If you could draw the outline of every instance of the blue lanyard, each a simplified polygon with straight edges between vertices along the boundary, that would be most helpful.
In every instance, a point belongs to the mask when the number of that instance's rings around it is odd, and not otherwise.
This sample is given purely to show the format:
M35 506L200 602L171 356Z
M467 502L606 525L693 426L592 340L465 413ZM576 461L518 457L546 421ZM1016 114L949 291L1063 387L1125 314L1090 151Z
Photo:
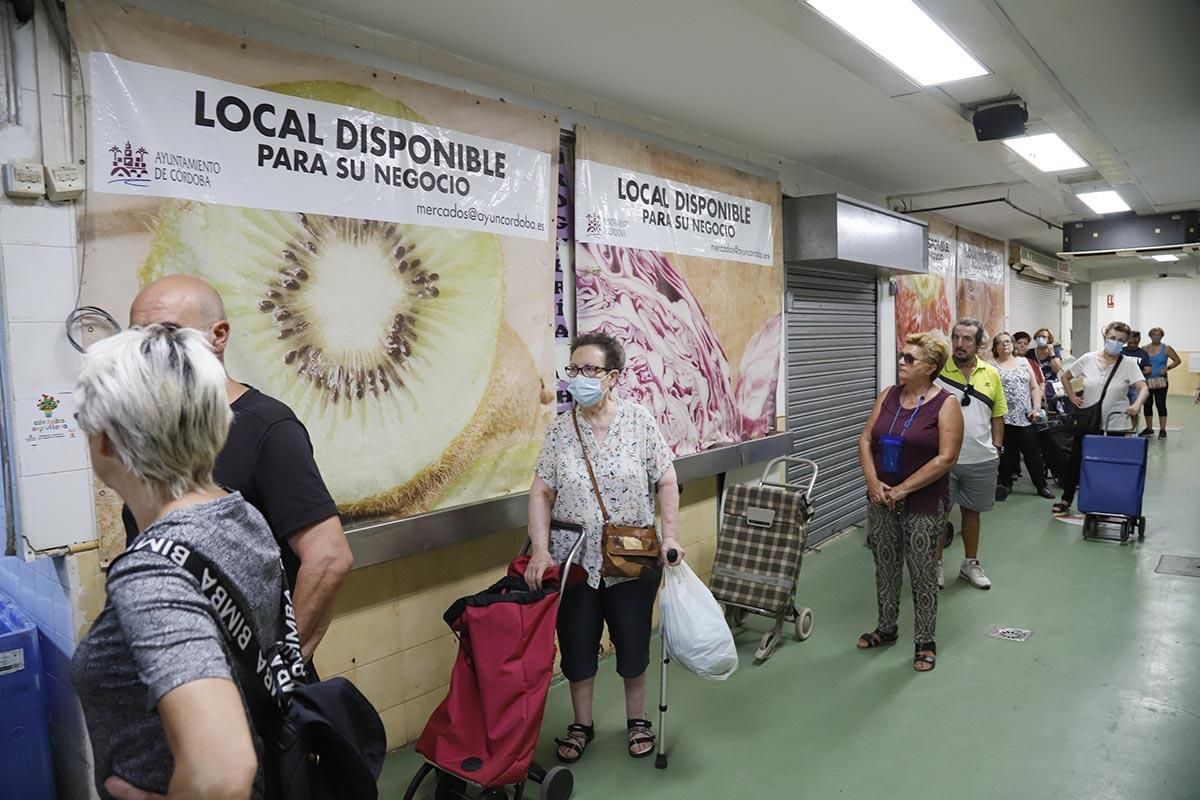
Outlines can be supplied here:
M917 405L903 426L900 434L902 439L911 425L915 417L919 411L923 402L925 395L923 394L918 400ZM897 398L897 410L890 427L888 435L892 435L892 433L902 407L900 395Z

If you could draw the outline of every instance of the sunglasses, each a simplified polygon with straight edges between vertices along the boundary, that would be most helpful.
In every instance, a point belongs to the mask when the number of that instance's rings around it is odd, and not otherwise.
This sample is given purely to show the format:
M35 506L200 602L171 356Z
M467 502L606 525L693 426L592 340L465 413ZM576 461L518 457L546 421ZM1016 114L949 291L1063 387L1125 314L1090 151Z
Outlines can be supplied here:
M966 408L970 406L971 401L972 397L968 392L964 392L961 400L960 405L962 408Z
M909 353L904 352L900 352L897 357L898 361L903 362L905 365L912 366L920 360Z

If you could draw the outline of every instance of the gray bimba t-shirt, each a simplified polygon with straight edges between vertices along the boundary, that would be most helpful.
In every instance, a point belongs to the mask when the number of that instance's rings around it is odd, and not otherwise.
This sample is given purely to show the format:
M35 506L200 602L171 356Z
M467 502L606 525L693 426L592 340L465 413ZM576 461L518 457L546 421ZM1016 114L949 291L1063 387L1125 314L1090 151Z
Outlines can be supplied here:
M165 794L175 766L156 706L165 695L186 683L206 678L233 679L240 687L252 678L239 666L234 670L212 606L195 577L163 556L144 550L124 553L108 572L106 605L77 649L72 664L72 679L81 700L94 753L96 786L102 798L109 797L102 786L109 775L117 775L137 787ZM237 493L170 513L138 535L131 546L148 537L164 537L192 548L217 567L250 604L251 625L263 647L283 637L280 597L282 586L279 549L263 517ZM262 795L261 769L253 796ZM255 748L261 755L261 742L255 737Z

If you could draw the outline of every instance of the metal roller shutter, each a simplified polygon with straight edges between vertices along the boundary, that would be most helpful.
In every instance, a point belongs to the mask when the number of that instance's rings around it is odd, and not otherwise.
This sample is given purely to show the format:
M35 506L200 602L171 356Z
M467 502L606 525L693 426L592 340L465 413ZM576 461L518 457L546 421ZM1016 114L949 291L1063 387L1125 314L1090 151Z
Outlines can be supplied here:
M1057 337L1061 338L1063 288L1059 285L1015 276L1010 283L1009 333L1023 331L1033 335L1037 329L1044 327L1049 328ZM996 332L989 332L990 336Z
M877 394L878 356L878 320L877 285L874 278L827 269L788 267L787 280L788 313L787 318L787 416L789 431L795 432L794 456L811 459L819 465L819 477L814 493L815 515L808 539L811 545L866 518L866 485L858 464L857 441ZM797 480L801 471L795 468L789 471L789 480Z

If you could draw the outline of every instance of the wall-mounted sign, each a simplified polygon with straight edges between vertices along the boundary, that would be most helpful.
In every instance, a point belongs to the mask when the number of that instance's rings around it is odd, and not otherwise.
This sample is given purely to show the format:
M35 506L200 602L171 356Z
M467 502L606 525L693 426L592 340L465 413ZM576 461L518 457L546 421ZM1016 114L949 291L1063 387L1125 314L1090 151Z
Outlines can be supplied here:
M22 446L31 448L50 445L56 442L76 441L81 435L75 422L73 405L69 396L64 394L55 395L44 393L36 400L24 404L24 410L19 431L19 438Z
M576 164L579 197L586 199L576 207L576 238L582 244L609 245L768 266L773 266L774 221L772 206L766 203L591 160L579 160Z

